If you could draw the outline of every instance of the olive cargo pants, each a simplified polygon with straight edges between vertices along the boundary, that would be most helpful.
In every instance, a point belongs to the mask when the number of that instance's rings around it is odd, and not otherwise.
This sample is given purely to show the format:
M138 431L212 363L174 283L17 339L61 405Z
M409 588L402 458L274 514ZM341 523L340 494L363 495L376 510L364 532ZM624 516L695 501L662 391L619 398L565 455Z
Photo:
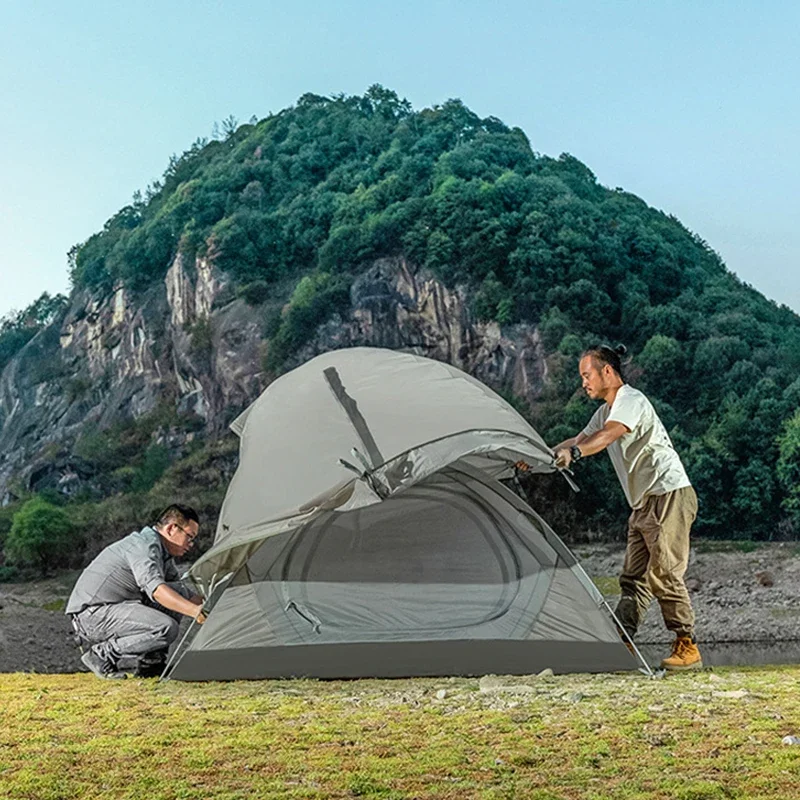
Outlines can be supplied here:
M619 581L622 595L616 610L617 618L633 639L654 595L658 600L666 627L678 636L694 636L694 616L684 578L688 563L690 544L690 528L697 514L697 498L693 487L685 487L662 495L646 497L642 507L633 511L629 519L627 545L623 569Z

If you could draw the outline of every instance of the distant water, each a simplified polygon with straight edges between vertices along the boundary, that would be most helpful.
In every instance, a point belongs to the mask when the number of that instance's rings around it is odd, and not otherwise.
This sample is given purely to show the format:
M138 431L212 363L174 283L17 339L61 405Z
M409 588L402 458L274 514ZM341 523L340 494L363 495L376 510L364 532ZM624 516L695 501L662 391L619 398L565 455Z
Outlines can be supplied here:
M742 666L800 664L800 640L794 641L766 642L747 642L699 643L704 666ZM670 647L669 643L661 644L643 644L638 646L649 665L657 667L662 659L669 655Z

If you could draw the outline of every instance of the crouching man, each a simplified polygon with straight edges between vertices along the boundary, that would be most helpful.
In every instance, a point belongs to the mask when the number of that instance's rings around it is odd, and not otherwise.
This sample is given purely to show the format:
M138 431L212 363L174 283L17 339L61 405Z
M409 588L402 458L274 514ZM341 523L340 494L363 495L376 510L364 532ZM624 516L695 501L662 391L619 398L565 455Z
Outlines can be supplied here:
M66 607L78 635L89 646L80 659L99 678L125 678L124 666L140 665L139 674L158 674L164 665L168 648L177 637L182 614L203 624L202 599L180 580L174 557L182 557L190 550L198 533L199 519L194 509L180 505L170 505L162 513L155 524L134 532L106 547L85 569L75 585Z

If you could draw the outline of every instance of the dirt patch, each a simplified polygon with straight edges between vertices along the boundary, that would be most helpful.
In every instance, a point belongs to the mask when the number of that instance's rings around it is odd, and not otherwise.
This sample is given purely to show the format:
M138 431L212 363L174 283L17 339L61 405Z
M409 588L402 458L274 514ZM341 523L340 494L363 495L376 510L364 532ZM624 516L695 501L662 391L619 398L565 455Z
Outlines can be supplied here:
M716 545L710 542L700 541L693 546L686 580L696 617L696 633L700 642L755 641L800 640L800 548L797 543L764 544L747 553L737 549L737 545ZM624 552L618 545L577 546L574 551L584 568L605 595L613 608L619 596L619 589L616 577L622 567ZM643 643L670 642L673 637L665 628L655 600L638 637Z
M73 641L71 624L63 611L64 605L79 572L63 574L57 578L32 583L10 584L0 584L0 672L30 671L35 672L75 672L83 669L79 659L79 652Z
M697 634L700 642L799 640L800 634L800 549L796 543L764 545L748 553L736 549L715 551L708 543L698 542L692 552L687 579L697 619ZM79 573L69 573L50 580L24 584L0 584L0 672L73 672L82 670L69 621L63 613L63 606ZM623 550L617 545L576 546L575 552L584 567L614 606L618 591L616 577L622 565ZM672 638L664 626L655 602L641 631L641 643L667 642Z

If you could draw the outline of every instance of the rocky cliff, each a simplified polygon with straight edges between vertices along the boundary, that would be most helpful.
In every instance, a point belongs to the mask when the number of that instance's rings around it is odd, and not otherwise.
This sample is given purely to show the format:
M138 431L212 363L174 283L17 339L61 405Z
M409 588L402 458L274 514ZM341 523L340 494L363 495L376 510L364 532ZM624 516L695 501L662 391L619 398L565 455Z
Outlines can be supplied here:
M270 378L262 366L268 342L263 340L263 309L236 298L225 275L203 257L191 263L179 254L169 268L164 281L137 295L121 287L104 297L84 291L74 293L67 312L43 330L7 365L0 379L0 496L6 503L13 493L46 485L68 494L83 481L87 467L72 453L75 442L86 430L107 428L116 422L140 419L165 406L177 412L170 440L184 441L200 431L211 438L222 434L230 421L263 390ZM360 345L409 350L459 366L495 388L531 400L540 393L546 377L546 362L536 328L522 324L502 330L497 323L480 324L471 318L464 289L450 291L430 275L400 258L378 260L352 284L350 312L322 323L309 343L289 359L287 369L330 349Z

